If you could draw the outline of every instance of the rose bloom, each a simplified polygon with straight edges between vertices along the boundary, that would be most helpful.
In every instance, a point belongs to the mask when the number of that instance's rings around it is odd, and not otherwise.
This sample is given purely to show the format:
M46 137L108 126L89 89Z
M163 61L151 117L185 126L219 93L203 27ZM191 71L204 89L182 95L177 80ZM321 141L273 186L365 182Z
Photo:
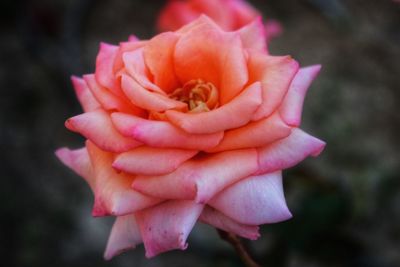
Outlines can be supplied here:
M167 31L174 31L193 21L203 14L207 15L223 29L227 31L232 31L237 30L253 21L255 19L261 16L260 12L244 0L169 0L158 16L157 27L160 32ZM267 41L281 33L282 29L280 23L274 20L268 20L265 26L265 36Z
M248 239L259 238L258 225L278 222L289 219L291 215L286 204L282 187L282 170L293 166L310 155L317 156L324 148L325 143L299 129L303 100L307 89L320 70L319 65L299 69L298 63L289 56L272 56L266 53L265 38L260 33L263 26L258 19L235 32L225 32L207 17L203 16L175 32L162 33L149 40L141 41L134 38L117 46L101 44L96 63L95 73L71 78L84 113L66 120L67 128L82 135L87 139L85 147L74 150L62 148L55 152L61 161L85 179L94 193L93 216L116 216L104 257L108 259L143 242L147 258L172 249L185 249L187 238L197 220Z

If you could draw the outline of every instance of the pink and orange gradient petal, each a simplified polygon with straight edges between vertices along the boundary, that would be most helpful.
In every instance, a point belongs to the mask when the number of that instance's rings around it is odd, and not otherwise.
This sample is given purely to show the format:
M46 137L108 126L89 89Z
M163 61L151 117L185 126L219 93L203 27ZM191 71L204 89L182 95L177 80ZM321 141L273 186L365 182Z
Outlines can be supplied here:
M149 146L163 148L177 148L193 150L205 150L217 146L223 137L223 132L218 132L210 134L191 134L165 121L161 121L147 120L139 117L121 113L113 113L111 116L112 121L116 128L122 135L133 138Z
M234 18L235 23L234 28L238 28L242 26L243 25L249 24L254 18L260 16L260 13L252 6L247 2L242 0L227 0L227 1L235 19Z
M207 82L211 82L219 89L220 95L220 106L228 102L241 92L248 80L248 71L245 57L240 37L238 33L228 32L224 32L216 26L213 22L208 22L209 18L202 18L197 24L193 24L192 28L181 36L176 45L174 58L175 66L175 72L182 84L194 79L201 79Z
M82 107L84 112L89 112L97 109L101 107L101 106L91 92L87 85L87 84L84 79L74 76L72 76L71 79L77 97Z
M139 225L144 244L146 251L146 257L149 258L153 257L163 252L175 249L179 249L183 250L187 248L186 239L194 226L203 208L203 205L197 204L192 201L171 200L150 208L139 211L136 214L136 218Z
M118 73L120 71L125 67L124 65L123 56L126 52L130 52L134 51L143 47L147 44L147 41L139 41L135 36L134 39L130 40L127 42L122 42L119 44L119 48L116 55L113 66L113 70L114 74Z
M253 51L249 55L249 67L250 81L261 81L263 90L262 93L263 102L253 116L253 120L258 120L267 117L275 111L282 101L288 90L291 82L298 70L298 63L289 56L271 56Z
M161 94L166 94L163 90L153 83L151 81L153 78L150 72L145 63L143 53L143 47L142 47L135 50L123 53L122 58L126 72L142 86L148 90L153 92L157 92Z
M63 163L71 169L77 174L83 178L93 190L94 183L92 175L93 172L89 156L86 147L83 148L72 150L68 148L62 148L58 149L55 153L62 163Z
M254 122L249 123L245 126L227 131L224 133L224 137L220 143L215 147L210 149L206 151L212 153L219 152L229 150L238 149L259 147L267 145L285 137L289 136L291 132L291 128L283 122L278 113L275 113L270 116L264 119Z
M132 185L135 190L154 197L166 199L181 199L194 200L199 203L205 203L220 191L229 185L239 180L244 178L257 171L258 167L257 160L257 154L254 149L248 149L244 150L236 150L218 153L199 159L188 160L173 172L165 175L155 176L137 176Z
M258 226L242 224L230 218L213 208L207 205L204 208L199 218L199 220L214 227L237 235L251 240L255 240L260 237L259 230Z
M134 249L137 245L142 243L142 240L139 227L136 221L134 213L129 215L117 216L112 228L107 244L106 249L104 253L104 257L106 260L110 260L114 257L130 249Z
M122 74L121 79L121 85L123 91L134 105L145 110L161 112L166 110L171 109L187 110L187 104L183 102L175 100L169 98L165 95L154 92L149 91L144 88L132 78L127 75Z
M146 146L142 146L117 155L112 165L116 169L128 173L139 175L160 175L169 173L175 170L183 163L194 156L198 151L194 150L174 149L169 149L155 148Z
M257 176L252 176L242 180L227 188L221 192L208 203L210 205L224 214L240 223L248 225L257 225L269 223L277 223L288 219L292 217L286 203L283 191L281 171Z
M167 93L169 93L179 87L180 85L179 81L175 74L174 69L174 56L175 46L179 38L177 34L171 32L167 32L158 35L150 40L144 48L144 59L146 64L150 71L153 76L153 82L163 90Z
M110 91L98 84L93 73L88 75L84 75L83 78L87 84L89 89L95 98L101 105L105 110L126 112L139 115L144 111L134 106L127 101L126 97L122 98L115 95Z
M193 21L200 15L198 11L194 9L182 1L170 0L166 7L162 10L158 17L157 22L157 28L159 32L170 31L174 31L179 29L183 25L185 25Z
M86 145L93 168L94 190L95 200L92 215L97 217L110 215L119 216L128 214L154 205L160 202L162 200L144 195L134 190L130 186L133 180L133 176L131 176L119 173L111 167L113 159L113 154L103 151L97 147L91 142L87 140Z
M301 68L297 73L290 86L289 90L282 103L280 107L279 111L282 117L287 124L294 127L298 127L300 125L304 99L308 89L313 81L317 76L321 69L321 65L314 65L309 67Z
M262 92L261 83L256 82L248 87L239 95L230 102L223 106L208 112L196 113L184 113L172 110L165 111L167 118L174 124L189 133L198 134L208 134L226 130L242 126L249 122L255 112L262 102L261 90Z
M294 166L310 155L316 157L321 153L325 146L325 142L322 141L306 133L298 128L293 128L291 134L287 137L274 143L258 149L259 161L259 168L258 174L273 172L274 171L286 169Z
M243 44L243 48L245 49L249 49L265 53L267 50L266 34L264 26L261 17L258 17L255 19L250 23L244 26L237 31L240 35Z
M101 42L99 52L96 59L96 67L95 76L96 80L101 86L106 88L112 92L115 95L119 97L124 97L116 81L115 76L113 71L113 67L119 48L120 47L104 43Z
M104 150L114 152L124 152L139 146L143 144L133 138L129 138L122 135L116 130L111 121L110 115L105 111L101 109L93 111L84 113L73 117L69 119L65 122L65 126L70 130L81 134L91 141Z

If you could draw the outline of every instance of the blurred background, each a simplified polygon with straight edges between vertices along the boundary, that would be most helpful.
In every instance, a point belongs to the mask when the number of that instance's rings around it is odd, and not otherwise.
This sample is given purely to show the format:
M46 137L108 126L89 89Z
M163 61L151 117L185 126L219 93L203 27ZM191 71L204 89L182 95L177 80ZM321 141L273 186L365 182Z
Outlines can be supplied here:
M390 0L252 0L251 3L267 17L279 20L284 25L284 34L271 42L271 53L277 55L290 54L304 66L321 63L324 68L312 86L306 99L302 128L327 142L327 148L319 158L308 159L296 167L284 172L285 193L294 218L284 223L262 226L260 240L247 243L255 257L263 266L284 267L344 266L391 267L400 266L400 72L400 4ZM80 75L93 72L99 42L119 43L133 33L141 38L150 38L154 33L155 18L166 1L130 0L50 0L24 1L2 0L0 4L1 21L0 64L0 142L1 146L0 161L1 170L0 189L0 253L3 266L18 267L77 266L147 266L243 266L231 247L219 238L215 230L205 225L197 225L189 239L189 247L185 252L173 251L149 260L145 259L142 245L106 263L102 258L113 218L91 218L92 194L84 181L60 163L54 156L54 150L60 146L79 147L83 144L83 138L64 129L64 120L81 112L69 79L71 74Z

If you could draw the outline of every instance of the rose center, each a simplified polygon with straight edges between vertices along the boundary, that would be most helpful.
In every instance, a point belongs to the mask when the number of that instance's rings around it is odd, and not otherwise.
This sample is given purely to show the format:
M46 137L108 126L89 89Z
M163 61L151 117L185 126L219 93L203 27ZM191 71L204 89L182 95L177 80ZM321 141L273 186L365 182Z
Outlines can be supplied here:
M212 83L204 81L200 79L191 80L186 83L181 87L174 90L169 96L172 99L184 102L188 105L190 113L195 113L206 112L216 108L218 105L218 91L216 87Z

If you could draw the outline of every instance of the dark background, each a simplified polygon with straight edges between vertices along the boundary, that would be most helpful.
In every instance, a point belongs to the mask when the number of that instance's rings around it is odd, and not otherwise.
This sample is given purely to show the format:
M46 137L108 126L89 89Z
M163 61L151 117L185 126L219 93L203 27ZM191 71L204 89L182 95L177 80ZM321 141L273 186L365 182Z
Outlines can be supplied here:
M400 104L400 5L388 0L293 0L269 1L254 0L250 2L263 12L265 16L277 19L284 24L284 34L271 43L272 54L290 54L304 66L321 62L323 70L310 90L306 100L302 128L326 141L328 145L320 158L306 160L295 168L285 171L285 192L295 219L275 225L266 225L261 228L262 236L258 241L248 243L256 259L265 266L317 267L321 266L400 267L400 148L399 144ZM63 125L65 119L81 112L69 80L70 74L92 73L99 42L119 43L133 33L142 38L150 38L154 32L155 18L164 1L103 0L23 1L2 0L0 6L1 19L0 66L0 142L1 146L0 161L1 170L0 189L0 253L2 266L192 266L242 266L232 248L219 239L214 229L204 225L198 225L189 237L189 247L186 252L173 251L149 260L145 260L142 246L109 262L103 261L102 256L112 222L111 218L95 219L91 217L92 194L85 182L62 165L54 156L54 150L61 146L79 147L84 143L82 138L66 130Z

